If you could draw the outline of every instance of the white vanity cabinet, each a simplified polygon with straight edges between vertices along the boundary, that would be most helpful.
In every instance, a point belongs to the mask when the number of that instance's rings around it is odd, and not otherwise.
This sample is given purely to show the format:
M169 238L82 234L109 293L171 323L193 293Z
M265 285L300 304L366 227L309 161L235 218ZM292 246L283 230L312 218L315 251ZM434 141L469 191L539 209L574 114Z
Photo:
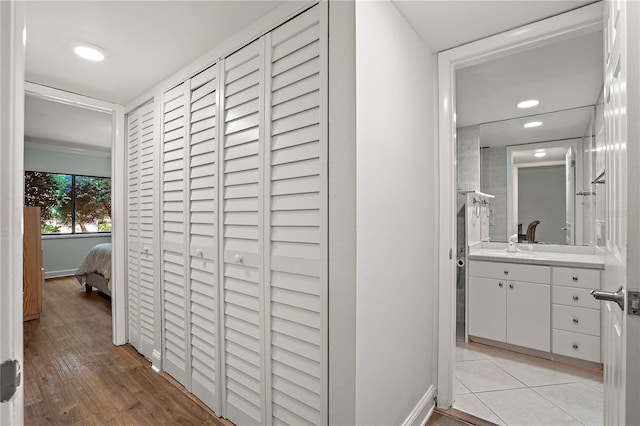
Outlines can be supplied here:
M543 351L550 351L550 267L508 263L473 261L469 263L469 335Z
M595 269L524 264L498 261L470 260L468 270L468 332L469 336L560 355L600 363L600 330L601 326L599 302L590 295L590 290L600 288L601 270Z

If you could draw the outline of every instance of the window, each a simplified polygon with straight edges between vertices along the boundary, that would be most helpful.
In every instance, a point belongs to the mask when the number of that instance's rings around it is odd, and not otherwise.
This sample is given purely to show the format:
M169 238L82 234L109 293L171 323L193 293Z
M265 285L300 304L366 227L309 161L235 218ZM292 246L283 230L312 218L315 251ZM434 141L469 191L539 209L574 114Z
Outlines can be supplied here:
M28 170L25 174L25 206L36 206L41 208L41 234L75 234L105 232L111 232L111 178L40 172Z

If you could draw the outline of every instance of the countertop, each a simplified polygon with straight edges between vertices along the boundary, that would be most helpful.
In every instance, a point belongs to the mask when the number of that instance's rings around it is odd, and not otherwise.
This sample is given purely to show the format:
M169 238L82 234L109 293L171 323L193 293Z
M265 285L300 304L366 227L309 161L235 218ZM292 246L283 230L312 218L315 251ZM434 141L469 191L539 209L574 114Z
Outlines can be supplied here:
M472 250L468 255L468 260L473 260L514 263L551 266L569 267L593 269L604 269L604 260L601 255L593 254L585 254L543 251L536 251L530 252L525 250L514 253L510 253L503 249L490 249L483 248Z

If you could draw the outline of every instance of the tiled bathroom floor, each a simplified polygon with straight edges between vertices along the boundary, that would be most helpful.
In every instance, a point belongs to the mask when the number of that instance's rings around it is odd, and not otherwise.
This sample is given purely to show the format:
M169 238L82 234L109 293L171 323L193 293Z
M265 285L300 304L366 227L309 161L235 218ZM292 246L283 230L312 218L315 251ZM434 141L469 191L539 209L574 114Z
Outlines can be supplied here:
M456 352L456 377L454 383L455 402L452 407L500 425L603 425L603 394L602 373L552 361L546 360L471 342L467 344L459 340Z

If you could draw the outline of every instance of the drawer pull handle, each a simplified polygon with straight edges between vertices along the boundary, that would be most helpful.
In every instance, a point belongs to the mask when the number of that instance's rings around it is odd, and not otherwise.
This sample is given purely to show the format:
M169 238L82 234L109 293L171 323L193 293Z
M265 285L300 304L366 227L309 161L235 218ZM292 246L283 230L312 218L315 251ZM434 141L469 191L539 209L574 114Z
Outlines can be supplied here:
M505 275L508 275L509 271L507 270L505 270L503 271Z
M573 276L572 279L574 281L578 281L578 277L577 276Z
M512 289L514 288L514 285L513 284L509 284L509 288Z
M578 301L579 300L579 296L575 295L574 294L573 299L574 301Z
M578 318L573 318L573 322L574 324L578 324L579 322Z
M498 286L502 288L504 284L501 282L500 283L499 281Z
M575 344L575 342L572 346L574 350L578 350L579 348L578 344Z

